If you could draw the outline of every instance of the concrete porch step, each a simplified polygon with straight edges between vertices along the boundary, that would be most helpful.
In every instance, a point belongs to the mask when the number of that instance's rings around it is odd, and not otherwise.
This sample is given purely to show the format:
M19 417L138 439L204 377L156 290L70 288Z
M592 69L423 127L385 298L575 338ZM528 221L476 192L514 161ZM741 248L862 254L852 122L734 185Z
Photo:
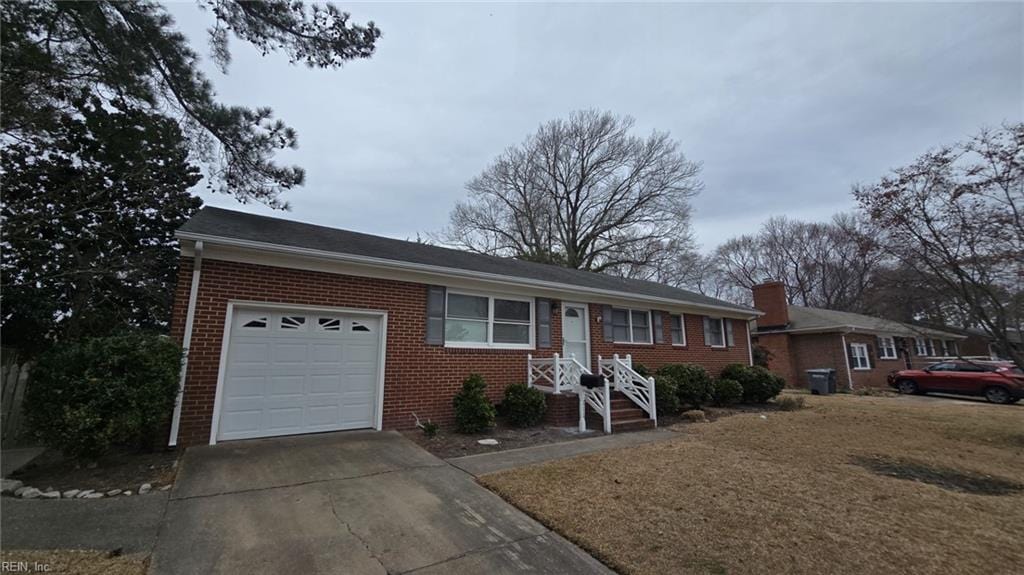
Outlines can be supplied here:
M612 429L613 433L618 432L639 431L637 430L654 429L656 426L654 420L647 418L642 418L638 419L635 419L612 421Z

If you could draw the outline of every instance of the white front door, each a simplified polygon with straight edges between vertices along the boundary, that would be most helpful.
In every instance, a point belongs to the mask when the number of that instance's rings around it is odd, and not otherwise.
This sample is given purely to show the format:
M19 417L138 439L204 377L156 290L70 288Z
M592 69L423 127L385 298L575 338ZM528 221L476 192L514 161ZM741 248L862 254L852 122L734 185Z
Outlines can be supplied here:
M301 311L277 311L254 309L241 309L234 312L223 386L217 440L227 440L374 427L380 365L381 321L379 317Z
M584 304L562 303L562 319L563 357L575 357L578 362L589 368L591 364L589 349L589 331L587 306Z

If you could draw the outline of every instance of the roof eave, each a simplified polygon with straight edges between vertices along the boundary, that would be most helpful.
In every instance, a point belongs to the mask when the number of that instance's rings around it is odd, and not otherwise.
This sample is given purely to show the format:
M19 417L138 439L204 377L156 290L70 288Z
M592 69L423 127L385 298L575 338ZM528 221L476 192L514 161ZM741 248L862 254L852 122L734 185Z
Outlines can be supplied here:
M716 312L731 314L737 318L751 320L761 316L763 312L725 306L716 306L696 302L617 291L583 287L564 283L530 279L524 279L519 277L401 261L322 250L211 235L177 230L175 235L179 240L198 241L235 247L269 251L282 254L314 258L347 263L358 264L410 271L414 271L513 284L526 287L533 286L585 294L672 305L678 305Z

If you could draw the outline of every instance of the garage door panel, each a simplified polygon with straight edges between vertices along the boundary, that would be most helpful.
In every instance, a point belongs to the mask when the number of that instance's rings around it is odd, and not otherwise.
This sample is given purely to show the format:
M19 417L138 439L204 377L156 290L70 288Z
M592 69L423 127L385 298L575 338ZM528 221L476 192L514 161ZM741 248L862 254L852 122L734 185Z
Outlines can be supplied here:
M335 430L374 427L381 357L380 320L376 318L347 318L342 314L318 314L291 312L239 311L230 336L218 435L219 439L236 439Z
M240 366L247 365L255 365L262 366L268 364L270 352L270 343L263 341L258 342L248 341L239 341L232 344L232 349L233 355L232 359L233 363Z
M279 342L274 344L273 353L273 361L275 365L290 364L305 364L308 360L308 344L304 342Z

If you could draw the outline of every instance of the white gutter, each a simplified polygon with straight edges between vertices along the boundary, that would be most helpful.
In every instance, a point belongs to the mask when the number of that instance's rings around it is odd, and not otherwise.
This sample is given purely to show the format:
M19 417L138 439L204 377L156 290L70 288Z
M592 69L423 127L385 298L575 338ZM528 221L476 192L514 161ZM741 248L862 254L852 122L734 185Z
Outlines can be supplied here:
M394 260L276 244L178 231L176 237L183 240L203 241L230 246L350 263L467 278L530 287L538 287L583 293L670 305L682 304L700 309L731 313L736 317L742 319L756 319L764 313L756 310L746 311L724 306L713 305L612 290L585 287L542 280L529 279L512 276L425 264L421 264Z
M843 355L846 367L847 374L848 378L848 389L852 391L854 387L853 385L852 372L850 363L849 358L849 353L845 336L845 333L841 335L842 346L843 348Z
M862 333L885 336L902 337L926 337L919 333L909 332L899 332L892 330L880 330L849 325L834 325L820 327L779 330L768 330L758 333L764 335L779 334L822 333L840 332L847 333ZM932 334L927 338L958 339L966 339L966 336L951 334L937 335L939 334Z
M169 446L173 447L177 445L178 434L181 415L183 395L187 371L189 350L191 341L200 277L203 247L203 240L195 242L192 277L182 344L183 352L181 371L179 382L179 388L173 413L169 441Z

